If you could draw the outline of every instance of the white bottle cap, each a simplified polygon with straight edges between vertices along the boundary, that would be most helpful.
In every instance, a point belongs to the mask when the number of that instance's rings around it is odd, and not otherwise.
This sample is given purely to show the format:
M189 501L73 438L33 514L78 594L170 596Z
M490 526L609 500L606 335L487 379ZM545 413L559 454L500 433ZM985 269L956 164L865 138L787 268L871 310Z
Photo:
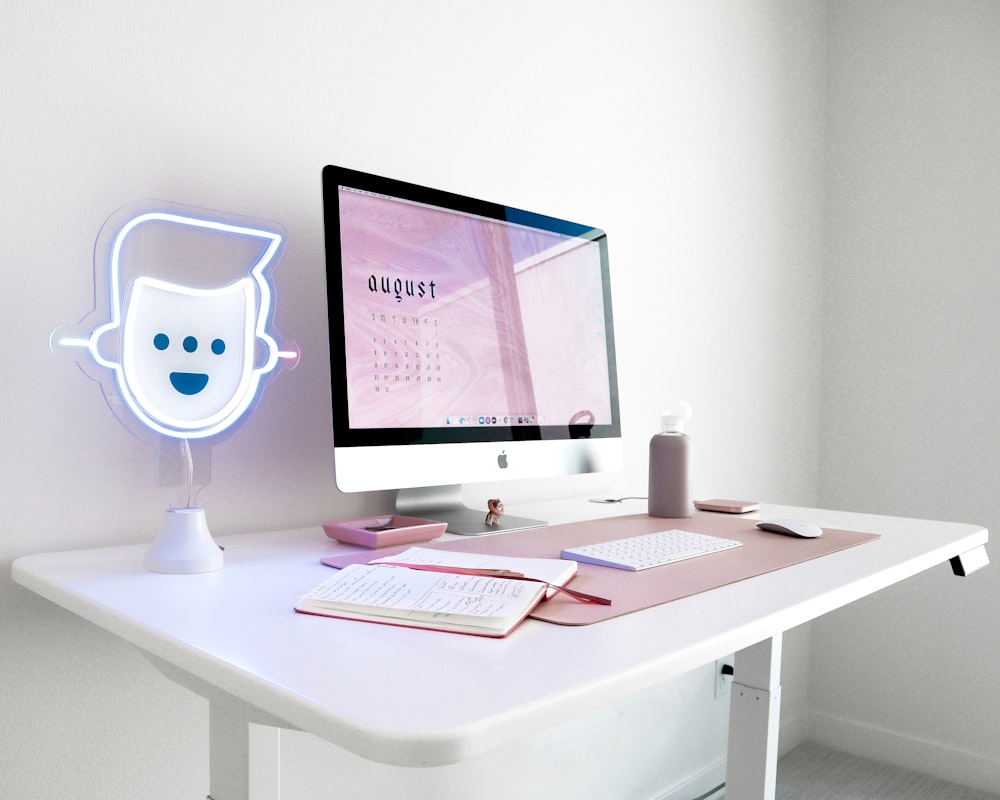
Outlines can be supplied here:
M689 404L683 401L675 401L667 405L661 416L661 432L668 433L682 433L686 422L691 418L693 412Z

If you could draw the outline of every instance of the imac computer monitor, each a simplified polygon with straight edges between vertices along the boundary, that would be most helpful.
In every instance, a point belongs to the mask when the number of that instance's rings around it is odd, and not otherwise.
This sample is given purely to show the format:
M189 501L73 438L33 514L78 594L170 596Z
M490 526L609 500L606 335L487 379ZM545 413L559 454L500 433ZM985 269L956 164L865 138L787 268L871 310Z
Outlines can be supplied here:
M397 489L396 514L447 521L450 533L482 534L545 524L504 513L496 526L485 524L487 509L471 510L462 505L462 485L621 469L622 451L606 234L599 229L438 190L329 165L323 175L335 470L338 489L349 492Z

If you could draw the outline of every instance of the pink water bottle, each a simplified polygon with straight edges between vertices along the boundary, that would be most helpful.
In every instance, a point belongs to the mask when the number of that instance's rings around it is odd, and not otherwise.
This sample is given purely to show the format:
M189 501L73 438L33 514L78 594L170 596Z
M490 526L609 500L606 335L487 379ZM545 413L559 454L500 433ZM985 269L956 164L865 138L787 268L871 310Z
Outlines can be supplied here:
M691 415L691 410L687 403L679 402L671 405L661 416L661 431L651 438L649 447L648 512L650 516L666 518L686 518L692 516L694 511L692 503L689 482L689 461L690 439L684 432L684 425Z

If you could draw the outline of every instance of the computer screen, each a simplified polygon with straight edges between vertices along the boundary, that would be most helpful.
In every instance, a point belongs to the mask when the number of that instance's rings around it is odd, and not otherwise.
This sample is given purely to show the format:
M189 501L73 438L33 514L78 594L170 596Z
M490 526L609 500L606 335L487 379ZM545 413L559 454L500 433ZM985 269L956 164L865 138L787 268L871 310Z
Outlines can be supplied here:
M497 526L485 526L485 511L466 510L461 503L461 484L616 470L621 468L620 422L606 234L599 229L435 189L329 165L323 169L323 184L336 481L341 492L397 489L397 512L447 521L452 533L486 533L545 523L504 513Z

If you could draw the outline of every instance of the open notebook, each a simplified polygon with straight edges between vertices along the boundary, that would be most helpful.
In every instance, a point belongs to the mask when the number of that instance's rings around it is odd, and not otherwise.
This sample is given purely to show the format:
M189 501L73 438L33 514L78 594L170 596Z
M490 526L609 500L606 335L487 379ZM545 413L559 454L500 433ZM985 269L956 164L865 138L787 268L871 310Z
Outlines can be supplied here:
M505 637L545 598L570 581L577 572L577 562L560 559L511 557L414 547L389 557L344 567L303 596L293 608L301 613L493 637Z

